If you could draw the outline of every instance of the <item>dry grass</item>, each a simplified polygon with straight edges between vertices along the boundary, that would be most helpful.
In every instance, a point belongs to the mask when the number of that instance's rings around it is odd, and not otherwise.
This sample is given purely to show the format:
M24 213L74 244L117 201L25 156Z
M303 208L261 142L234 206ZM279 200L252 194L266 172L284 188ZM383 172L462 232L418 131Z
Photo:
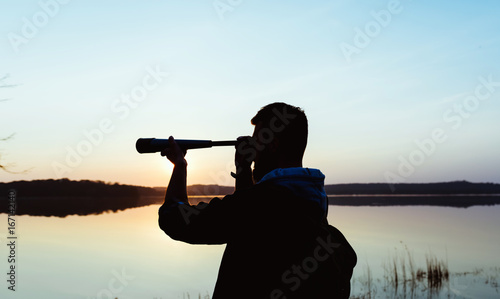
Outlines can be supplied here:
M413 298L417 290L419 290L433 293L440 290L445 282L449 281L449 273L447 261L439 260L433 253L426 254L426 269L416 267L413 254L406 245L402 243L403 251L395 250L394 254L390 255L389 259L383 266L384 270L385 292L392 292L396 298L400 292L403 297L408 297Z
M427 274L426 272L427 285L430 290L435 291L439 290L442 286L444 282L449 280L449 272L447 262L437 259L437 257L430 253L426 255Z

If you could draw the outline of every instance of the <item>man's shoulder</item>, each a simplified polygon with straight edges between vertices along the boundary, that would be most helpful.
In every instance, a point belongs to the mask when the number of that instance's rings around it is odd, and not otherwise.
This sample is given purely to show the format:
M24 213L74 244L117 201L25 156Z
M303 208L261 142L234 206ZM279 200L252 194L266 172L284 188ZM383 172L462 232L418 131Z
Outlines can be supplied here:
M232 198L244 199L247 198L280 198L291 197L295 195L290 189L272 182L263 182L254 185L248 188L242 189L236 191L232 194L225 197Z
M294 215L296 213L309 211L309 202L299 197L290 189L284 186L270 182L263 182L245 189L235 191L234 193L223 198L221 202L225 203L233 209L244 209L249 213L255 213L262 214L264 210L268 211L270 213L289 213L293 211Z

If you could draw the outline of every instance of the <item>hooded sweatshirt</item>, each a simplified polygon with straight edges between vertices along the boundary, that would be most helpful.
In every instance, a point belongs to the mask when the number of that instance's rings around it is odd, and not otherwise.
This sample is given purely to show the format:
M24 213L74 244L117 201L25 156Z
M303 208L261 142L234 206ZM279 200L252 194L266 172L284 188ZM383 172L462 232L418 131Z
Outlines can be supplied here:
M294 168L281 168L275 169L266 174L258 183L266 182L267 181L287 188L293 192L297 197L314 202L319 205L319 206L323 212L323 216L326 217L328 209L328 199L324 187L324 182L325 176L320 170L312 168L292 167Z
M214 198L209 204L201 203L195 206L186 204L172 205L164 205L159 212L159 225L173 239L193 244L226 244L212 298L217 299L231 299L236 298L249 299L272 298L305 299L349 298L349 280L352 274L352 266L348 266L344 274L338 271L337 256L344 246L350 247L342 236L329 235L320 223L326 223L327 206L327 197L324 190L324 176L318 169L300 168L276 169L268 173L255 185L226 196L222 199Z

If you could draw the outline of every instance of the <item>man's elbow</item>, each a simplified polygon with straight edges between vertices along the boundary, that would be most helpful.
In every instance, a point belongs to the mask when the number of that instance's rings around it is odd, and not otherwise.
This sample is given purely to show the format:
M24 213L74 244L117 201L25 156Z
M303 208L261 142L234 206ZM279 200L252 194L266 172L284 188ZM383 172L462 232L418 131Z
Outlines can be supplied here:
M168 236L175 240L182 241L181 238L182 234L183 226L178 220L175 214L164 209L160 209L159 214L158 222L160 229L164 231Z
M158 220L158 224L161 230L163 230L168 236L168 229L167 231L168 226L165 220L165 217L161 215L159 215Z

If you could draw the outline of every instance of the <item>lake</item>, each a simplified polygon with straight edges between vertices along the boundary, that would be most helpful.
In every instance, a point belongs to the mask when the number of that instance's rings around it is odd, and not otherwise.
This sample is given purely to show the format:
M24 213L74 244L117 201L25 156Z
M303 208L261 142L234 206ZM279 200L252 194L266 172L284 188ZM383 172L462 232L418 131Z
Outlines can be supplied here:
M189 245L172 240L160 230L157 224L158 204L98 215L57 217L25 216L15 216L17 238L16 291L7 290L8 255L7 214L0 214L1 229L0 270L4 273L0 293L0 298L121 298L161 299L178 298L197 298L212 293L224 245ZM500 266L498 255L500 251L500 206L475 206L467 208L416 206L358 207L329 205L328 221L344 233L358 254L358 263L354 273L352 298L372 298L413 297L458 298L498 298ZM446 264L450 276L439 288L432 290L426 287L427 279L397 285L397 290L391 282L392 265L396 262L399 268L412 259L415 268L426 269L426 258L432 257Z

